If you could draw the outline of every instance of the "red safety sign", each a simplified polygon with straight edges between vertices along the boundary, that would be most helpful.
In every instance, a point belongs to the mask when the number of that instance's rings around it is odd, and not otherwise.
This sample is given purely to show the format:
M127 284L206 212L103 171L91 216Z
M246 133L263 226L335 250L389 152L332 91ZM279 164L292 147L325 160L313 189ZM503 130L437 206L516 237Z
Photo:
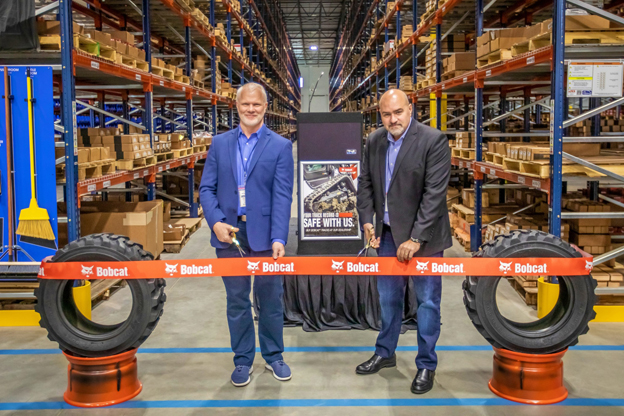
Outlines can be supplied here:
M60 263L42 262L38 278L45 279L143 279L255 275L390 275L507 276L519 275L532 276L572 276L589 275L592 269L592 257L562 258L414 258L410 261L401 263L394 257L283 257L276 261L271 258L243 258L176 260L135 261L127 262L66 262Z

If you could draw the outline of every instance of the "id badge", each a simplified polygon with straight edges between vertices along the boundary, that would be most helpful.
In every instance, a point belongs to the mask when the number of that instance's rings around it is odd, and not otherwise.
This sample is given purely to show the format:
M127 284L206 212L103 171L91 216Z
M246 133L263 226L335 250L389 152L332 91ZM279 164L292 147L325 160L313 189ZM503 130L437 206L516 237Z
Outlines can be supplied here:
M239 187L238 189L239 201L239 205L241 208L246 207L246 201L245 192L245 188L243 187Z

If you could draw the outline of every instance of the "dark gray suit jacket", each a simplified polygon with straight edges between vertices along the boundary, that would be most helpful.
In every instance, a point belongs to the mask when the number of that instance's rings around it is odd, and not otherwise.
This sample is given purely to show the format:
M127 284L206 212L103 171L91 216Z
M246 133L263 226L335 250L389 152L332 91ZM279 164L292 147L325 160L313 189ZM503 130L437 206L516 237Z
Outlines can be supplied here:
M451 167L451 153L446 135L439 131L413 120L400 148L387 195L388 209L393 239L397 247L412 237L425 241L416 255L427 256L444 250L452 246L452 241L446 199ZM357 207L361 224L374 223L377 237L381 235L384 213L386 158L388 144L386 128L381 128L370 134L365 147L361 172L358 184ZM374 213L377 219L373 223Z

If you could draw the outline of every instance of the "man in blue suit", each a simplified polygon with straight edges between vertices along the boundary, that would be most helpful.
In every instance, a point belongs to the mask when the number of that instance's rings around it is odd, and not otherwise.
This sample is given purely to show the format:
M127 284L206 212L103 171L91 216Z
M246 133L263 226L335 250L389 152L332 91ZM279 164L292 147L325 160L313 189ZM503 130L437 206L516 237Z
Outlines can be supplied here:
M294 168L291 142L268 129L263 122L268 105L266 92L260 84L248 83L238 89L236 105L241 124L235 129L214 137L206 161L200 186L200 199L207 222L213 231L211 241L218 258L240 257L239 248L232 242L234 232L245 257L284 257L288 233L293 190ZM255 353L255 332L250 300L251 276L223 277L227 295L227 316L235 367L231 380L234 386L241 387L250 383ZM282 276L254 276L254 291L258 298L259 316L258 329L261 352L267 367L280 382L291 379L291 370L283 359L283 293Z

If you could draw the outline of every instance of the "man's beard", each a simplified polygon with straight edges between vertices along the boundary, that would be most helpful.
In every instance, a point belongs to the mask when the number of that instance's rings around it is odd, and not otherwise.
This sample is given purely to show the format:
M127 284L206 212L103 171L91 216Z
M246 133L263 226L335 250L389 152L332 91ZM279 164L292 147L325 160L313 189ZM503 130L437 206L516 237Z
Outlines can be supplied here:
M396 126L388 129L392 135L397 136L399 136L402 135L405 131L407 129L402 126Z
M263 121L263 116L258 115L251 120L249 118L241 117L240 119L242 124L246 125L247 126L254 126L258 124Z

